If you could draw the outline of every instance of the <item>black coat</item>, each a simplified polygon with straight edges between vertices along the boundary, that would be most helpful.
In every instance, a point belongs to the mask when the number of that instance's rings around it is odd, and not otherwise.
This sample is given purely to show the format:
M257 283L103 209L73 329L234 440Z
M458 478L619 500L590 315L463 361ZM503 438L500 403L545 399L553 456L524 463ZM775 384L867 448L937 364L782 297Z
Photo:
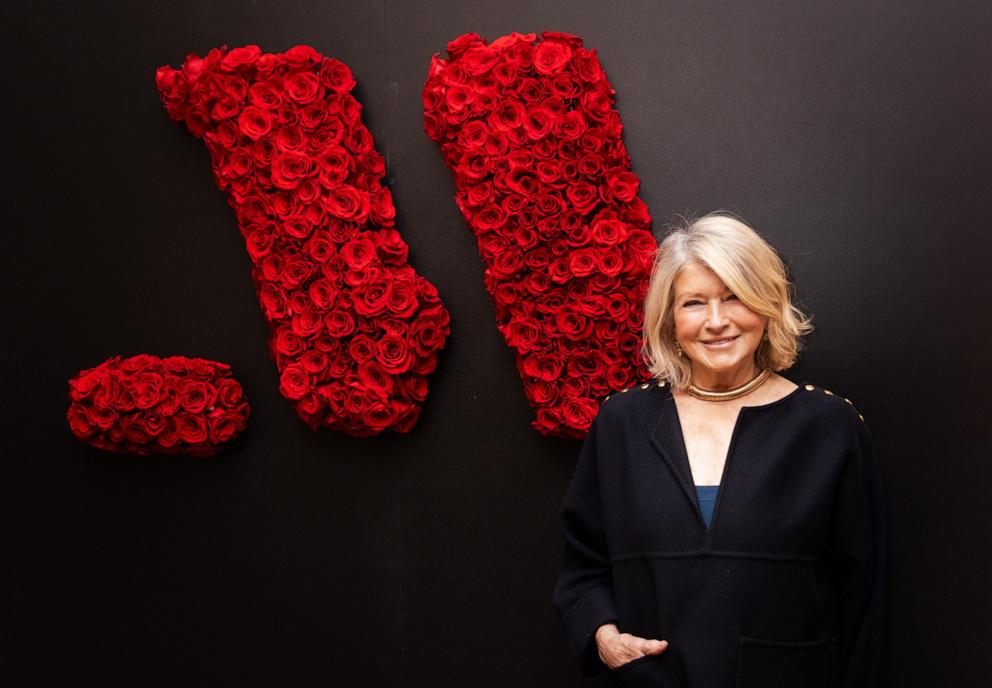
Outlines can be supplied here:
M566 552L552 598L569 645L587 676L609 670L599 659L594 634L599 625L613 620L622 632L670 642L662 655L642 657L612 672L620 685L707 688L865 688L876 685L880 638L885 554L881 480L873 442L864 421L851 402L818 386L803 384L783 398L764 405L742 407L733 432L709 530L700 511L671 387L653 382L614 396L603 403L583 446L561 513Z

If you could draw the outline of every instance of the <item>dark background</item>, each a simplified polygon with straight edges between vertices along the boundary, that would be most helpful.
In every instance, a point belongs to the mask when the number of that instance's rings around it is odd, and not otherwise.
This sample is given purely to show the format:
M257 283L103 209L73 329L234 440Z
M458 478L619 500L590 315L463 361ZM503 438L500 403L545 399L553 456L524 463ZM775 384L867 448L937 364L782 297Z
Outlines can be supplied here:
M509 352L497 331L474 240L454 204L452 179L423 129L420 95L430 56L463 32L477 31L490 40L510 31L559 30L577 34L598 51L616 92L628 146L658 233L679 216L724 208L741 214L779 249L818 328L791 379L819 384L852 399L874 433L886 486L891 556L884 670L888 686L980 686L992 678L990 564L989 350L992 285L987 201L992 189L992 6L984 2L532 2L202 2L160 3L3 2L5 158L8 162L2 256L4 537L0 620L0 674L12 685L89 680L99 684L276 682L280 685L575 686L584 685L562 639L549 600L561 553L558 511L580 444L537 435ZM206 147L168 119L154 86L154 69L225 43L278 52L303 42L350 65L398 207L398 223L416 269L437 285L452 316L452 330L420 422L409 435L364 439L309 431L280 394L235 217L213 182ZM246 434L214 460L106 455L73 440L64 419L68 378L111 354L198 355L229 362L248 393L254 411Z

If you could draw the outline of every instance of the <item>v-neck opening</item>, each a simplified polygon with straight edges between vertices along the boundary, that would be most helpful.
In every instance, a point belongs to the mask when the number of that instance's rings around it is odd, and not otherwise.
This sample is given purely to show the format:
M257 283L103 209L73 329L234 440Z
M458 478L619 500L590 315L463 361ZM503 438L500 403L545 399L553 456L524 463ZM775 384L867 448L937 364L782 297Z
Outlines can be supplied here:
M667 400L671 403L674 414L674 423L678 436L678 445L684 460L689 479L691 498L697 517L705 533L705 541L708 545L719 515L720 508L729 474L729 470L742 419L748 410L760 410L774 407L792 398L806 386L807 382L801 381L794 389L784 396L765 404L741 406L738 410L722 468L713 504L713 510L708 526L703 515L697 492L697 487L710 487L695 484L692 468L688 455L688 450L682 426L682 421L674 395L670 389L667 393Z

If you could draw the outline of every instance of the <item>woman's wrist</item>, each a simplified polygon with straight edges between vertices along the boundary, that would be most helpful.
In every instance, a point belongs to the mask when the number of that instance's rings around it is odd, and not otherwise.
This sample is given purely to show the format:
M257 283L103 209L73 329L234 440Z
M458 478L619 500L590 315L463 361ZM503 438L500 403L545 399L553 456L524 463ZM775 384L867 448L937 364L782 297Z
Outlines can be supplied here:
M595 639L599 642L605 637L610 637L619 634L619 630L615 623L611 622L603 624L596 630Z

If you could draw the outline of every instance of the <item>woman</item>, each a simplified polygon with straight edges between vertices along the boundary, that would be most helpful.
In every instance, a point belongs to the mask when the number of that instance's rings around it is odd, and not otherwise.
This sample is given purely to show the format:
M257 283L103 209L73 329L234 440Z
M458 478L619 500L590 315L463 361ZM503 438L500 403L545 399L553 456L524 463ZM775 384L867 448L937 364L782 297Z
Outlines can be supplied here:
M710 214L667 236L659 248L645 304L645 355L655 380L606 398L584 443L562 510L565 552L553 598L567 640L585 675L609 671L620 685L723 688L874 687L880 644L884 552L881 483L872 440L862 417L848 399L812 384L796 385L777 373L793 364L810 322L792 303L786 271L777 254L753 229L727 214Z

